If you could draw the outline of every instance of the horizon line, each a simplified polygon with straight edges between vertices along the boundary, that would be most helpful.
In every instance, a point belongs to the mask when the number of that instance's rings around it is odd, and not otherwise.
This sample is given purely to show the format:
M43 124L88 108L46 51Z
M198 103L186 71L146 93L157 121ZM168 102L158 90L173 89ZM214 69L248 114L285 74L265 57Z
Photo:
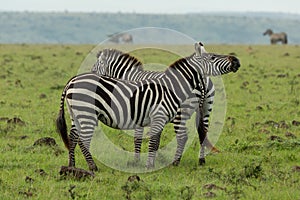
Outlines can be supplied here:
M81 13L85 13L90 14L88 13L105 14L147 14L168 15L174 15L172 14L178 15L199 14L227 14L277 14L298 15L300 15L300 13L293 12L275 11L211 11L191 12L176 12L172 13L166 12L146 12L126 11L86 11L66 10L68 9L62 10L5 10L0 9L0 12L4 12L9 13L7 12L18 13L16 12L23 13Z

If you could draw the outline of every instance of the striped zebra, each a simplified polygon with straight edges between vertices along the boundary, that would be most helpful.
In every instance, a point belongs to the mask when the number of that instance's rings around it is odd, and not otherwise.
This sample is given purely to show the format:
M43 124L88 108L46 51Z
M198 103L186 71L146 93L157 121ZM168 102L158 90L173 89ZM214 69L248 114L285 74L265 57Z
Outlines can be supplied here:
M205 163L204 152L204 147L206 146L214 151L218 151L210 142L206 136L208 128L210 114L212 110L212 103L213 105L215 91L214 86L210 78L206 76L205 87L205 99L202 107L196 104L190 104L190 100L186 100L182 105L182 108L179 108L176 116L173 122L177 138L177 150L173 161L173 165L179 165L187 139L186 128L186 121L190 118L193 111L197 111L196 123L197 123L200 146L201 148L199 152L199 164L201 165ZM104 75L119 79L134 81L159 78L163 76L165 72L145 71L140 61L131 55L115 49L105 49L97 53L97 61L92 68L91 71L99 75ZM135 156L135 161L140 161L140 154L143 132L143 127L136 129L134 134ZM181 112L185 107L189 107L192 110L188 112ZM202 44L200 43L203 52L206 52Z
M203 101L205 93L204 84L204 76L215 76L231 72L236 72L240 66L239 60L235 57L211 54L202 52L200 44L196 42L195 47L196 52L188 57L180 59L168 67L162 77L155 79L151 79L140 81L124 81L105 76L100 76L93 73L89 73L78 75L70 79L63 90L61 98L59 114L56 120L57 128L65 145L69 151L69 167L75 167L75 160L74 151L77 143L78 143L85 158L90 170L98 170L89 150L91 139L99 120L110 127L118 129L134 129L141 127L150 126L149 137L148 158L146 164L147 168L153 168L155 159L156 152L159 148L160 136L165 124L171 121L175 118L178 109L186 99L192 99L199 104L198 100ZM70 115L72 125L69 136L67 133L67 128L64 113L64 104L65 98Z

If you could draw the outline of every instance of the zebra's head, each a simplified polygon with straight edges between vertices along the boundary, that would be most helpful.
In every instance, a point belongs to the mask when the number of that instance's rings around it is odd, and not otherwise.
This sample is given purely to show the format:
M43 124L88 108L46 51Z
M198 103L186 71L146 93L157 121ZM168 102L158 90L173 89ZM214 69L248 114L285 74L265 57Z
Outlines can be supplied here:
M106 75L106 71L107 65L106 58L104 51L99 51L97 54L97 60L96 62L91 69L91 72L95 73L99 75Z
M239 59L235 57L230 55L221 55L213 53L208 53L201 42L197 43L195 43L195 53L193 56L193 62L195 62L200 68L201 73L202 73L208 76L215 76L225 74L231 72L235 72L239 69L240 65Z
M268 29L262 34L265 35L272 35L273 33L274 32L270 29Z
M123 70L124 74L127 70L143 70L142 68L142 64L139 60L134 57L129 55L129 54L123 52L115 49L105 49L103 50L98 52L97 56L97 60L95 64L93 66L91 70L91 72L95 73L99 75L103 75L110 76L116 78L122 78L123 74L118 73Z

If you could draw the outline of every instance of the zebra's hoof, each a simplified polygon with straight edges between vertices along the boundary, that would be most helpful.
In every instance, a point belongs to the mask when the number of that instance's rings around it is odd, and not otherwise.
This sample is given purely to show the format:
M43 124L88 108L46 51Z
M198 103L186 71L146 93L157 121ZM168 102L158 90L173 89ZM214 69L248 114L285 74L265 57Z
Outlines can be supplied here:
M131 167L135 167L139 166L140 162L140 160L132 160L127 162L127 166Z
M174 166L178 166L180 164L180 160L176 160L172 162L173 167Z
M199 158L199 165L201 166L205 164L205 158Z
M147 164L146 167L147 170L152 170L156 167L152 164Z
M216 153L220 153L221 151L215 147L212 147L211 150L211 152Z
M94 172L98 171L98 167L95 165L88 168L90 169L90 170Z

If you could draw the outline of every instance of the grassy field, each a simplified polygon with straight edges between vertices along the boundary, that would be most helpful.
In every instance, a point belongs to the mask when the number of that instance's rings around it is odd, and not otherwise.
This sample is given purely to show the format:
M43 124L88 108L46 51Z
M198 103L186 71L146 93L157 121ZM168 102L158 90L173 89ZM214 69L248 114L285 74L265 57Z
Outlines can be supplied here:
M61 92L67 81L78 72L79 67L87 55L94 47L90 45L28 45L0 45L0 139L0 199L167 199L300 199L300 65L300 46L255 46L209 45L205 48L211 52L226 54L234 54L241 60L241 69L236 73L227 75L223 77L227 98L227 110L224 127L216 145L221 151L220 153L211 153L206 156L206 166L198 166L198 156L199 146L196 138L186 151L179 166L169 166L154 172L137 174L141 181L127 181L135 174L116 170L97 162L100 171L95 173L95 177L80 179L69 176L61 176L59 172L61 165L67 165L68 153L56 131L54 122L58 113ZM134 55L145 62L153 62L171 64L177 56L165 56L152 50L132 52ZM116 145L129 150L133 149L132 137L122 135L122 131L110 130L109 136ZM163 132L162 144L174 136L172 125L168 125ZM78 147L76 153L77 167L87 169L86 163ZM57 145L37 141L43 137L55 138ZM176 47L185 52L193 52L193 46Z

